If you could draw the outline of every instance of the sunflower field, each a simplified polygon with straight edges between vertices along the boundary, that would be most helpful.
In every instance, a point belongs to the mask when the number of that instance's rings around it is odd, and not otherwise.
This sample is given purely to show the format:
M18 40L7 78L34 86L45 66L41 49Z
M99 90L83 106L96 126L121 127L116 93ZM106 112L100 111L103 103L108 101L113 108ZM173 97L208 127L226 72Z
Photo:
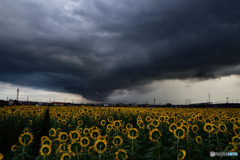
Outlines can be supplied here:
M70 160L152 160L194 160L229 159L236 160L240 159L240 155L231 157L225 156L220 156L210 157L210 152L240 152L240 119L239 117L240 109L228 108L152 108L118 107L58 106L12 106L0 108L0 159L21 160Z

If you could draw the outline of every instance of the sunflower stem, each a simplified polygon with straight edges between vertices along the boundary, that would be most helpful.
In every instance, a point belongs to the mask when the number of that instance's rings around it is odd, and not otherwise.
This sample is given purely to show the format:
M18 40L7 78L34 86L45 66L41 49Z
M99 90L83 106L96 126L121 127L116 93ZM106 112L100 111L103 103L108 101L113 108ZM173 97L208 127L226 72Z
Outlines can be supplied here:
M208 133L209 133L209 154L210 152L210 129Z
M179 139L179 134L178 132L177 143L177 151L178 153L178 149Z
M189 143L188 145L189 155L189 159L191 159L191 156L190 153L191 155ZM189 138L191 137L188 138L189 135L188 132L186 138L187 136L187 142L189 142Z
M24 152L25 148L25 144L26 138L24 138L24 142L23 151ZM26 159L24 157L24 153L22 155L22 160Z
M101 146L100 144L100 149L99 160L101 160Z
M79 160L79 156L77 147L74 148L76 148L77 160Z
M85 146L85 160L86 160L86 144Z

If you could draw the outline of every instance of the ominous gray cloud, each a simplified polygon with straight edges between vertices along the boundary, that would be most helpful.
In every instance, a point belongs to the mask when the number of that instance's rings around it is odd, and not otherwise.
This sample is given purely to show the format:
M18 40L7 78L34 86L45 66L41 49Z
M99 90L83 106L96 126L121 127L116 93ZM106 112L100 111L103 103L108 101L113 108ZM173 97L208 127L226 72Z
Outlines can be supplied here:
M101 93L100 100L106 100L115 90L130 89L136 86L147 85L155 80L174 79L208 79L235 74L239 75L240 55L240 19L240 12L239 7L240 1L236 0L229 1L223 0L216 1L202 0L147 0L121 0L74 0L70 1L60 0L45 1L41 0L32 1L28 0L11 1L0 0L0 81L42 89L81 94L88 99L93 99L96 90Z

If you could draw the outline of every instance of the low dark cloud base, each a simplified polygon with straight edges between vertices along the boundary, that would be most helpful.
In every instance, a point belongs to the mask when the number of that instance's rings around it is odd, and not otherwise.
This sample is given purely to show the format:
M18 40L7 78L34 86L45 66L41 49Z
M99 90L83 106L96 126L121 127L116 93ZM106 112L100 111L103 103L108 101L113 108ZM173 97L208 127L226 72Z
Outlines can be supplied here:
M78 1L60 2L61 5L53 4L45 4L37 1L31 2L23 1L13 2L2 0L0 4L0 76L0 81L36 88L80 94L89 99L95 99L95 91L99 92L99 100L105 101L116 89L130 89L135 86L146 85L156 80L173 79L193 79L205 80L240 73L236 68L240 63L240 19L240 12L239 8L240 2L236 0L230 1L221 0L217 2L204 0L193 1L189 0L179 1L159 1L155 0L147 1ZM227 68L228 72L220 72Z

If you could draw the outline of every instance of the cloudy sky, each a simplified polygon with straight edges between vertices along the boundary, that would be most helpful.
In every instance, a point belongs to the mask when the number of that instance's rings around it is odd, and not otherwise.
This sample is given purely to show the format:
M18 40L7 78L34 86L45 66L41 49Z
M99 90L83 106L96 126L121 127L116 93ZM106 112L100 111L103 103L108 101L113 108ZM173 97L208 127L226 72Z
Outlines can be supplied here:
M20 88L20 100L26 100L29 95L31 100L46 101L54 100L59 101L70 101L78 102L95 99L95 92L98 91L98 101L119 102L153 103L153 99L156 98L156 104L170 102L176 104L184 104L187 99L191 99L191 103L206 102L210 93L212 102L225 102L228 96L230 101L240 102L240 19L239 0L228 1L224 0L213 1L205 0L120 0L34 0L0 0L0 99L15 98L17 88Z

